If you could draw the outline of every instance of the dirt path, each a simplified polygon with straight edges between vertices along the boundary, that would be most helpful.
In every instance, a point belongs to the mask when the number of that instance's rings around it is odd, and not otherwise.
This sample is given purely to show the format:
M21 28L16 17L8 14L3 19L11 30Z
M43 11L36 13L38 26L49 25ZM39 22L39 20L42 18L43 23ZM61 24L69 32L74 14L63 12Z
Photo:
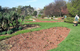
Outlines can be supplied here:
M70 29L69 29L65 27L53 27L55 28L51 28L38 31L31 32L22 34L23 35L18 35L11 38L4 42L7 44L11 45L11 48L8 50L6 51L45 51L56 48L58 44L64 40L67 36L69 33Z

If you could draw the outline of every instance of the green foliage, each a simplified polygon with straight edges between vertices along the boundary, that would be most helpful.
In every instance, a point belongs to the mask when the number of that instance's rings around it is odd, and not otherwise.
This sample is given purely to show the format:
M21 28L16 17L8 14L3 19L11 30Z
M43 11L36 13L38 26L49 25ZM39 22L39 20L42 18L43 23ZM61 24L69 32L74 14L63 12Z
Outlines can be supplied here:
M0 11L0 21L2 18L2 13Z
M78 23L80 24L80 18Z
M10 22L10 25L9 23L10 27L13 26Z
M13 32L13 30L9 30L8 32L7 30L7 34L12 34Z
M76 14L80 15L80 3L79 5L80 1L80 0L71 0L71 2L68 2L67 5L68 10L71 16L75 16Z
M41 14L39 14L38 17L41 17Z
M10 12L7 13L7 12L2 13L4 14L0 13L0 27L2 27L1 31L3 31L7 29L7 31L10 26L17 27L20 25L20 22L18 21L20 17L23 21L24 17L24 16L19 15L18 13L14 11L10 11Z
M10 30L13 30L13 32L17 31L19 29L17 28L14 28Z
M25 19L27 19L27 20L32 16L26 16Z
M41 18L44 18L45 16L46 15L42 15Z
M34 11L33 16L36 16L37 15L37 11Z
M13 22L13 26L17 25L15 24L17 23Z
M7 34L7 31L3 31L2 34L3 35Z
M27 21L34 21L32 20L24 20Z
M22 27L19 27L18 30L22 30Z
M1 36L3 34L1 33L0 33Z
M73 23L74 19L73 17L68 17L64 19L64 22L71 23Z
M74 19L73 17L68 17L64 19L64 22L71 23L73 23ZM80 18L78 22L79 24L80 22Z

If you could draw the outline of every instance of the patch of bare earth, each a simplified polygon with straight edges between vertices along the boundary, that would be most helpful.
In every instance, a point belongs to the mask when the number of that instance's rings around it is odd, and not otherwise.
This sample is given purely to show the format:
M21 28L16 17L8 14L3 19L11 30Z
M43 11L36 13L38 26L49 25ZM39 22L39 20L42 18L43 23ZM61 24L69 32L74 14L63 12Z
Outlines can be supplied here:
M56 27L52 28L46 29L38 31L37 31L26 33L19 35L15 36L11 38L4 42L12 47L9 48L11 49L5 50L8 51L45 51L56 48L58 44L64 40L67 36L69 33L70 29L69 29L65 27Z

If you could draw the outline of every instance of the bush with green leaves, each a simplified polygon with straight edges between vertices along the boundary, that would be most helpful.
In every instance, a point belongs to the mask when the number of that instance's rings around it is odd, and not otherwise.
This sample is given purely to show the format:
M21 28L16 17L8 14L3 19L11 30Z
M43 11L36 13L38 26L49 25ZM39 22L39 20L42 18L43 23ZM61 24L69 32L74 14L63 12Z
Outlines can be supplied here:
M7 34L7 31L3 31L2 34L3 35Z
M1 13L0 11L0 32L4 32L6 30L10 31L9 30L9 29L12 25L13 29L15 26L16 28L19 27L21 20L20 22L17 20L22 19L23 22L24 16L22 16L16 12L14 11L9 11L11 12L7 12Z
M22 30L22 27L19 27L18 30Z
M45 16L46 15L41 15L41 18L44 18Z
M38 17L41 17L41 14L39 14Z
M9 30L8 32L7 30L7 34L12 34L13 32L13 30Z
M78 23L80 24L80 18Z
M64 22L71 23L73 23L74 19L73 17L68 17L64 19Z
M68 17L64 19L64 22L71 23L73 23L74 19L74 17ZM78 23L80 23L80 18L79 21Z
M1 35L2 35L2 31L0 34Z

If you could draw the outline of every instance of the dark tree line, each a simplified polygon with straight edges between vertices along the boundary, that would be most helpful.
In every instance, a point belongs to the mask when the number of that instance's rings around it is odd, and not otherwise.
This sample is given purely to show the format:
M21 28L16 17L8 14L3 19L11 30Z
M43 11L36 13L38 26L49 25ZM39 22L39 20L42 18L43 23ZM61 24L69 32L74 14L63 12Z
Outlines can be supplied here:
M47 15L51 16L55 15L56 16L60 16L67 15L73 17L77 14L78 15L80 16L80 0L70 0L67 2L64 0L55 0L55 2L54 3L50 3L50 4L44 7L44 13L47 17Z
M55 0L55 2L54 3L50 3L50 4L44 7L44 13L47 17L47 15L52 16L61 16L65 14L69 14L68 13L66 2L65 0Z

